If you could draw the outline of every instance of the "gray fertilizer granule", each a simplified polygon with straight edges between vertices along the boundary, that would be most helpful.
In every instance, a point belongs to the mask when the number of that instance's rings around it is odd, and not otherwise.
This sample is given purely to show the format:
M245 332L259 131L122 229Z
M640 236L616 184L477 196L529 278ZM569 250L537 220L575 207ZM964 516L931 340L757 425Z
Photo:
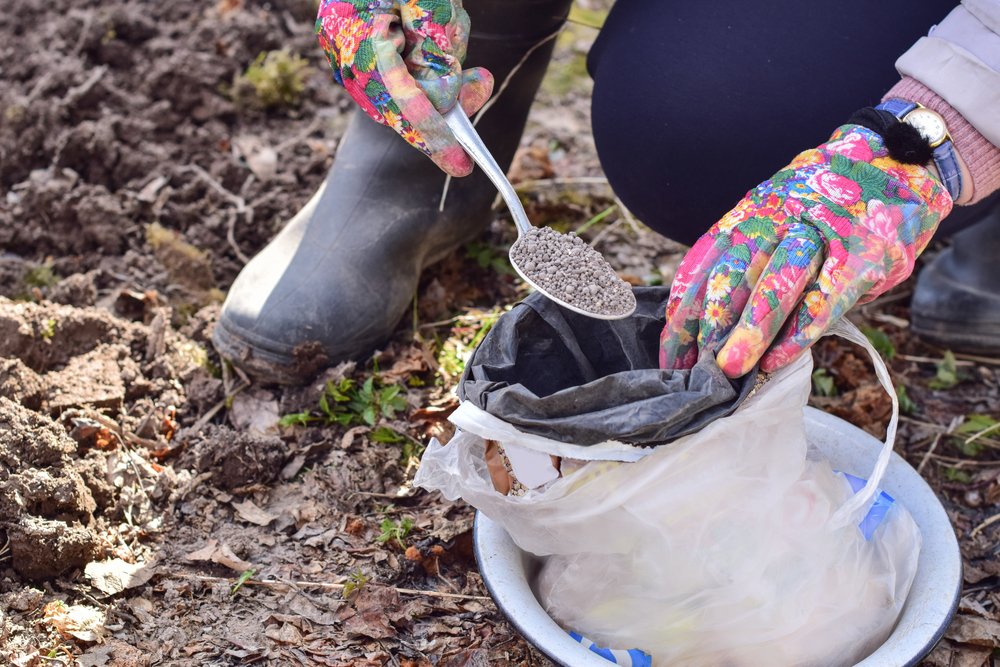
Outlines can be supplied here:
M518 270L545 292L580 310L604 317L626 316L634 310L636 302L629 284L619 278L600 253L593 249L573 233L565 235L545 226L528 231L515 242L510 250L510 258Z

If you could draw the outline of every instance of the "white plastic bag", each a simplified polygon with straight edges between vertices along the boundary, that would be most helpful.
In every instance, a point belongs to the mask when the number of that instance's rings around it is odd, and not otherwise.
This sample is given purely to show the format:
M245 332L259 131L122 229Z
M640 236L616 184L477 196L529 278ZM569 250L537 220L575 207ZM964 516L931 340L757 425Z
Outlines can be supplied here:
M870 478L856 494L844 476L834 472L826 462L809 460L802 410L809 395L812 364L808 355L776 374L731 416L719 419L701 431L659 448L639 450L617 443L581 448L520 433L481 411L462 410L455 420L460 430L446 447L432 441L422 460L415 484L440 491L449 499L462 498L505 527L520 548L546 558L535 584L538 599L557 622L606 646L640 648L653 656L653 665L800 665L829 667L854 664L883 642L895 623L915 574L920 542L919 530L905 509L893 502L868 540L858 526L868 515L890 455L898 410L886 369L864 336L850 325L836 332L865 346L871 352L880 379L893 398L893 418L883 451L873 471L845 471ZM572 473L518 498L495 492L483 459L486 437L562 456L592 459ZM598 456L633 462L591 460Z

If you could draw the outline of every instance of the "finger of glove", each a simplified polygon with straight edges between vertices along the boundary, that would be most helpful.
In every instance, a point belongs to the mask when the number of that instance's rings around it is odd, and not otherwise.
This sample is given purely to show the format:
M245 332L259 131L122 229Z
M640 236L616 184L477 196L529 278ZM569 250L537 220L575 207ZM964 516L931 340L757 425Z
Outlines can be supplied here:
M477 67L463 71L462 76L463 83L459 95L459 101L466 114L471 117L483 107L492 95L494 84L494 78L489 71L481 67Z
M401 29L405 39L405 46L402 51L407 69L420 84L436 109L442 114L450 110L457 101L462 83L462 62L465 56L470 24L468 15L457 0L410 0L400 4Z
M697 338L702 306L707 285L707 271L715 265L728 246L728 242L709 233L702 236L688 252L680 263L672 283L666 309L666 322L660 337L659 366L664 369L689 368L695 364L698 355Z
M392 12L373 13L360 11L350 3L332 1L321 6L318 19L320 42L327 54L334 71L334 77L373 119L392 128L414 147L427 155L446 172L454 176L464 176L472 171L472 161L463 150L428 96L428 90L450 108L458 98L462 80L457 58L446 59L445 74L437 77L425 70L415 69L416 74L426 79L420 82L410 73L402 55L408 43L399 16Z
M768 214L759 216L752 214L729 233L730 247L708 272L708 287L702 307L702 315L699 325L698 345L700 349L715 348L727 337L746 306L762 272L768 264L772 254L787 233L786 224L776 224Z
M780 332L789 315L794 312L807 286L815 280L822 264L824 243L815 229L802 223L796 223L789 226L788 232L774 251L759 278L736 326L732 329L717 356L717 363L729 378L742 377L754 367Z
M456 86L453 99L457 99L460 75L419 82L408 70L400 54L405 39L394 14L378 15L373 21L371 47L364 55L369 58L356 68L353 81L345 80L345 87L358 100L355 89L371 101L374 112L369 111L370 115L391 127L410 144L427 155L445 172L454 176L464 176L471 172L473 165L471 159L464 151L425 91L428 87L439 91L450 85Z
M808 349L870 289L871 285L880 280L883 273L879 268L856 256L843 256L835 252L824 261L818 278L805 291L801 304L794 315L788 320L774 343L761 358L761 371L772 373L792 362Z

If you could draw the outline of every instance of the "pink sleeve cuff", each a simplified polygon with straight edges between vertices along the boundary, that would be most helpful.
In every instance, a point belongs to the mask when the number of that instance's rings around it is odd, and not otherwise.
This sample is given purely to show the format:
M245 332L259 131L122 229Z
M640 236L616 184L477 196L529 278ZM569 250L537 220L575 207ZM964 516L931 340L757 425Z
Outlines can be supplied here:
M942 98L918 81L910 77L904 77L887 92L883 99L896 98L917 102L939 113L945 120L959 155L971 174L971 200L962 201L962 205L970 205L982 200L1000 188L1000 147L995 146L981 134L957 111Z

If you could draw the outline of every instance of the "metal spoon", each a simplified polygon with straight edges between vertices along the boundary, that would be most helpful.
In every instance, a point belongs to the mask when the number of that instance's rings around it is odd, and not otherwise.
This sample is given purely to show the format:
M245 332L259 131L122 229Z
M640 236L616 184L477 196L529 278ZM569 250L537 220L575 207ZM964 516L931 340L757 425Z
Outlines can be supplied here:
M522 239L533 227L514 189L480 137L459 103L452 110L444 114L444 119L462 147L471 157L498 189L512 216L518 231L518 240ZM636 304L633 296L629 310L610 315L588 311L569 303L542 287L526 272L518 266L513 256L509 255L511 264L520 277L533 288L566 309L595 319L612 320L625 318L634 312ZM613 269L607 264L607 269L613 273Z

